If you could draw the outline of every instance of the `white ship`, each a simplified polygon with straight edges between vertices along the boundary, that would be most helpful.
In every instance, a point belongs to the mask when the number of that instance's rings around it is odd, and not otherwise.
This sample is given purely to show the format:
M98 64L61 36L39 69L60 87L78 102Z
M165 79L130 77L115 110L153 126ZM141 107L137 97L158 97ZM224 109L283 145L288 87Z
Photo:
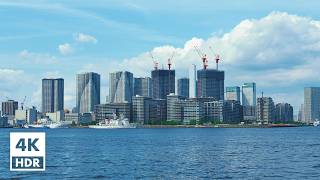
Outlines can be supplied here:
M45 126L51 129L60 128L70 128L68 127L72 124L68 122L51 122L45 125Z
M96 125L89 125L89 128L102 129L110 129L127 128L136 128L136 125L134 124L129 123L129 120L122 115L124 114L120 114L120 115L119 119L114 113L112 119L106 119L105 121L101 122L100 122Z
M320 121L318 120L317 120L313 122L313 126L316 127L320 125Z
M22 127L25 128L48 128L46 125L42 124L26 124Z

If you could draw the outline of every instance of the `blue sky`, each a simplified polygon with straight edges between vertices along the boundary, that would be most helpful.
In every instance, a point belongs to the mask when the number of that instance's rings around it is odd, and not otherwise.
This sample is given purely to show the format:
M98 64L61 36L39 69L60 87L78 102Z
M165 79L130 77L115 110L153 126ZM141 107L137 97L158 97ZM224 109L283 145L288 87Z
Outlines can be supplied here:
M236 1L232 0L216 1L209 0L191 1L118 1L43 1L0 1L0 100L4 100L8 97L20 101L26 94L28 106L35 105L40 109L41 90L41 79L45 77L65 77L65 94L66 108L72 108L75 104L75 74L84 71L96 71L102 75L102 102L108 91L108 72L125 69L131 71L138 76L148 76L152 67L152 61L147 54L152 51L161 64L165 64L166 58L173 51L177 52L174 62L174 67L179 71L177 76L187 76L190 64L195 63L200 67L200 61L194 51L189 48L198 45L209 55L208 46L213 46L215 51L223 56L221 66L226 72L226 85L240 85L244 82L257 81L258 92L264 91L266 95L273 96L276 102L286 101L294 105L296 112L298 107L303 101L303 86L319 86L319 79L316 65L319 60L320 41L319 28L319 2L315 1L264 1L248 0ZM305 48L298 45L305 44Z

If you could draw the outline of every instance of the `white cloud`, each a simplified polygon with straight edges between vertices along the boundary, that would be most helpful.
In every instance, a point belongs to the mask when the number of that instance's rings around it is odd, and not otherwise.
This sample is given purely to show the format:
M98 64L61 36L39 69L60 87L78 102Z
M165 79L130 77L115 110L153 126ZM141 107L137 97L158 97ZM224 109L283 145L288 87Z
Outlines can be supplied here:
M96 44L97 43L97 39L93 36L86 34L80 33L76 33L74 36L74 37L77 42L86 43L92 43Z
M20 52L19 52L18 56L23 60L26 62L30 62L38 64L52 64L57 63L57 61L56 57L51 55L47 53L37 53L31 52L25 49Z
M209 68L215 68L214 53L220 54L222 60L220 64L220 69L226 70L226 85L240 85L244 82L249 81L255 81L260 89L265 91L266 95L270 94L275 94L274 91L279 91L278 94L282 94L287 97L278 100L286 99L291 100L290 96L298 91L303 91L303 86L313 85L320 82L320 22L309 18L280 12L273 12L263 18L243 20L229 32L223 34L219 33L213 35L207 39L193 38L186 42L183 47L179 48L168 45L157 47L151 50L152 54L159 63L159 68L167 68L167 60L174 51L175 55L173 62L173 66L178 72L185 71L190 68L192 64L196 64L198 68L202 67L201 60L195 51L193 46L198 46L209 58ZM136 57L126 59L121 63L116 63L111 66L110 71L114 71L114 69L124 69L132 71L137 76L143 76L150 75L150 71L153 66L153 62L148 52L144 52ZM297 97L295 102L288 102L297 105L301 103L303 97ZM215 52L209 50L210 45Z
M59 52L63 55L65 55L72 54L74 51L73 47L68 43L63 43L65 44L61 44L58 46Z

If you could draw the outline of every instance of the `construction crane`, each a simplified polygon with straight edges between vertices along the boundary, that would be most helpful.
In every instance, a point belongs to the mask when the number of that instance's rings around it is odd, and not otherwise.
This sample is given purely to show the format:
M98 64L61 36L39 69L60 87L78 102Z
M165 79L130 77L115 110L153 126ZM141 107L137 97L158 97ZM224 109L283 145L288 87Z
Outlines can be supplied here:
M25 109L24 108L24 104L26 100L26 96L24 96L24 98L22 102L21 103L21 110Z
M154 70L158 70L158 63L155 59L152 53L153 52L149 52L149 54L152 60L153 60L154 66Z
M201 50L196 46L194 46L195 49L199 56L202 60L203 64L203 68L206 69L207 69L208 65L208 62L207 55L201 52Z
M171 70L172 62L173 58L175 54L175 53L174 51L169 59L168 57L168 69Z
M220 56L217 54L215 54L211 46L209 46L209 48L214 55L215 55L216 69L217 71L218 69L218 64L220 60Z

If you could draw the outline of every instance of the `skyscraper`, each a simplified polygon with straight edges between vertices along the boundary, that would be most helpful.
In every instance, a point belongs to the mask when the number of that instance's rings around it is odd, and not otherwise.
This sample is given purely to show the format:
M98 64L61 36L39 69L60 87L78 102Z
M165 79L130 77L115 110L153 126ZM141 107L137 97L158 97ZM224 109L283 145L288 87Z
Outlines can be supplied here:
M144 77L146 78L139 77L141 78L134 78L134 96L137 95L147 97L152 97L152 81L150 77Z
M278 122L284 122L284 123L288 122L292 122L293 120L293 108L290 104L286 103L278 103L277 105L276 103L275 112L275 121Z
M222 71L214 69L202 69L197 71L197 97L212 97L216 99L214 100L224 100L224 75L225 77L224 71Z
M110 103L122 103L131 102L134 91L133 84L133 75L131 72L125 71L117 71L119 72L110 73L109 82L109 93Z
M58 111L63 110L64 106L64 79L60 78L56 79L42 79L42 113L54 112Z
M254 120L253 119L254 115L255 117L256 109L256 83L252 82L253 83L244 83L242 86L242 99L243 111L244 119L247 120L247 118ZM250 118L251 117L253 118Z
M85 73L77 74L77 78L76 93L77 91L76 102L77 112L82 113L86 113L93 112L94 110L94 106L98 104L100 104L100 75L96 73L92 72L87 72Z
M2 115L10 116L11 115L15 115L15 110L19 109L18 108L18 102L13 100L8 100L4 102L2 102Z
M316 120L320 120L320 87L305 87L304 90L304 121L307 123L311 123L315 121Z
M182 78L178 79L177 83L178 85L178 95L186 98L189 98L189 78Z
M156 99L166 99L168 94L172 93L175 93L175 70L168 70L160 69L162 70L156 69L151 72L152 76L152 88L153 98Z
M232 86L234 87L226 87L226 100L231 100L240 101L240 87L236 86Z

